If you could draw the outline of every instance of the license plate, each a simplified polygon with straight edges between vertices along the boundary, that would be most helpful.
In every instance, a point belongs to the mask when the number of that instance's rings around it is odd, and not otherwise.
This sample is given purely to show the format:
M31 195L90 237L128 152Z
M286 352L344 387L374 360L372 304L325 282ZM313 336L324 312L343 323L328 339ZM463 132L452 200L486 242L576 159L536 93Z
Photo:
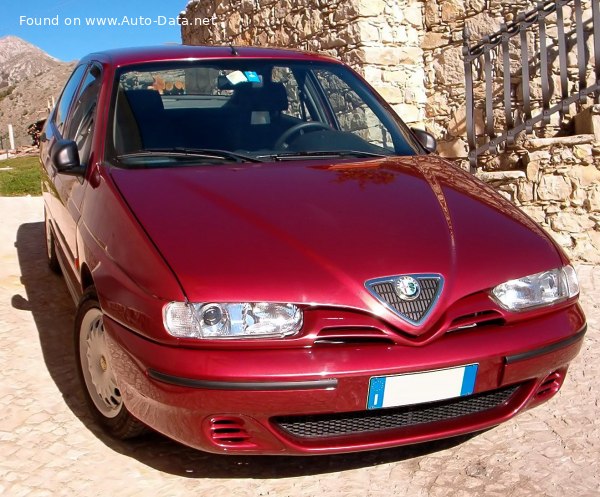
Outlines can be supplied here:
M430 371L396 375L374 377L370 378L367 408L374 409L394 407L431 402L469 395L473 393L478 368L477 364Z

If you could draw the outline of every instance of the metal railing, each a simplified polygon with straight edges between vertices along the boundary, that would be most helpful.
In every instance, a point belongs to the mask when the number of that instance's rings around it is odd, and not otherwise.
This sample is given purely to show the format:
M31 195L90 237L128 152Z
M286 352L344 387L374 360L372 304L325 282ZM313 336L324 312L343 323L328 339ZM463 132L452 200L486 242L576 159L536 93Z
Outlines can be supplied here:
M537 9L519 14L514 22L502 24L500 30L471 45L465 29L463 50L466 86L466 120L470 167L473 172L477 168L479 155L492 151L496 153L513 144L520 132L532 133L535 126L546 126L554 113L564 118L572 103L584 103L592 96L598 101L600 94L600 0L591 0L592 17L584 22L582 0L554 0L538 2ZM475 119L476 84L483 85L483 92L479 92L479 101L483 100L483 134L478 135ZM567 5L574 9L575 17L574 23L566 23L563 9ZM554 39L548 35L551 14L556 27ZM591 57L586 38L593 38L593 58ZM552 62L558 60L557 77L553 78ZM518 57L518 66L511 69L511 49L514 61ZM569 60L569 55L577 57L576 74L573 68L573 60ZM569 79L577 81L574 87L569 88Z

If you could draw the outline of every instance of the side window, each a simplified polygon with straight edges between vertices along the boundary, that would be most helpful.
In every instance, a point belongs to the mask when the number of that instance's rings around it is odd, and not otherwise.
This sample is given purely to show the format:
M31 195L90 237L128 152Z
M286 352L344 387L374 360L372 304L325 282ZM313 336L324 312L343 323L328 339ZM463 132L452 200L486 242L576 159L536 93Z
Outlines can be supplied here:
M93 63L88 70L73 105L65 130L63 134L63 138L75 141L78 147L81 163L86 164L89 157L89 153L91 148L92 134L96 112L96 107L99 95L101 84L101 68Z
M63 134L64 127L68 114L69 108L70 108L77 90L84 74L86 67L85 65L80 65L75 69L62 92L61 96L57 105L53 120L56 127L61 135Z

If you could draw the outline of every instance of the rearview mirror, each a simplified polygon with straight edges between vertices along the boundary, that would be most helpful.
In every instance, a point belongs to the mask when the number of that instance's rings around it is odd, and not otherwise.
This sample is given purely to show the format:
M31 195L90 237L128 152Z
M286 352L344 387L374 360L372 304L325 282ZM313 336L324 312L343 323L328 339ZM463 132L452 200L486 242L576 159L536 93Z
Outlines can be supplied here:
M52 162L59 173L75 175L83 175L85 168L81 166L77 144L71 140L65 140L63 139L56 142L52 148Z
M411 130L415 135L420 144L430 153L434 153L437 148L437 142L434 136L430 133L424 130L416 128L411 128Z
M231 90L234 88L233 84L229 81L225 75L219 75L217 78L217 86L219 90Z

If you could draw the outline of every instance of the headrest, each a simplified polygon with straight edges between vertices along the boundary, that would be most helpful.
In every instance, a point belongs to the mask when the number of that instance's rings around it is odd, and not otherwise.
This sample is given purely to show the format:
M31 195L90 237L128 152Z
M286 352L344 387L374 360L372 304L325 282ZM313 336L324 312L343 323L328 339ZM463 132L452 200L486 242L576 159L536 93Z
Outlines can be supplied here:
M229 101L228 106L235 106L250 111L285 111L288 107L288 99L285 87L281 82L266 82L261 86L253 86L253 83L241 83L235 86L234 92Z
M161 113L164 109L162 99L158 91L151 89L141 89L139 90L126 90L125 93L127 99L132 109L136 116L153 115L151 114Z

